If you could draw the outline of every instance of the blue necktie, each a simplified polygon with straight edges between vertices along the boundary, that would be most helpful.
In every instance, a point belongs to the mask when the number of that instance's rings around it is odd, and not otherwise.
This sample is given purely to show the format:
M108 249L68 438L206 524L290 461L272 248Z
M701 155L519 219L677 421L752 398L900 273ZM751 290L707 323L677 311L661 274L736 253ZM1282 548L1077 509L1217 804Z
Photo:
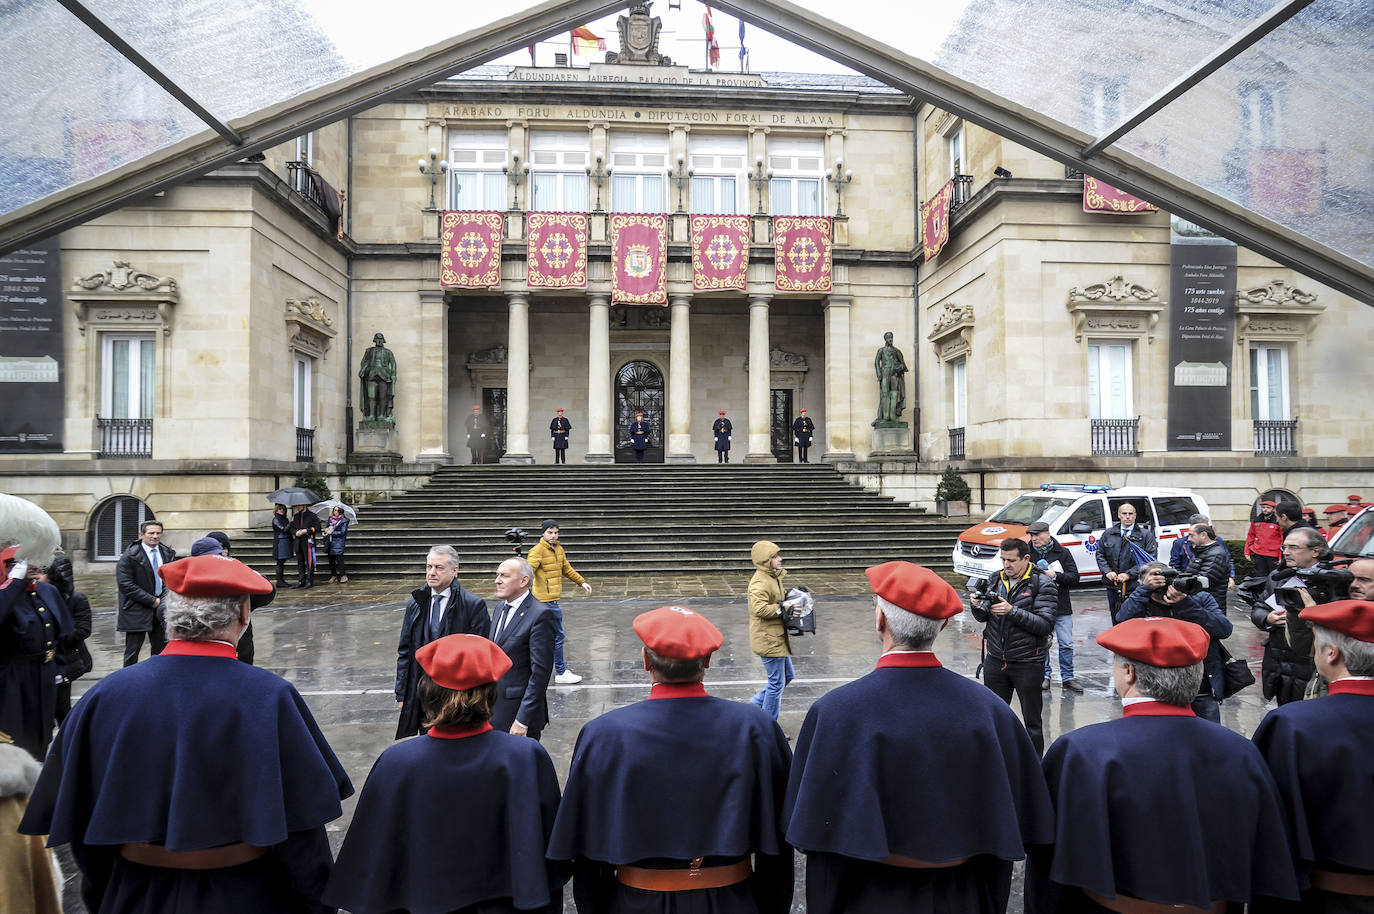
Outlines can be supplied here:
M442 616L442 610L444 603L445 595L432 594L431 600L430 619L430 641L436 640L439 636L441 630Z
M160 596L163 591L163 583L160 577L159 571L161 562L160 549L154 547L150 552L150 560L154 574L155 586L155 596Z

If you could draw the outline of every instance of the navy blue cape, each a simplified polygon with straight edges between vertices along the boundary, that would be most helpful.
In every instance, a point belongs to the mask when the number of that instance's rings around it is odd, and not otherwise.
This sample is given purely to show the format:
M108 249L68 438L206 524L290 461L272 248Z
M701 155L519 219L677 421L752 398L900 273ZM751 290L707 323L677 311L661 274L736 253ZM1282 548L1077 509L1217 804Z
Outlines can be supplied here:
M413 912L449 912L481 901L508 898L515 909L562 909L562 868L545 861L544 853L560 800L557 776L547 751L535 740L490 730L456 740L423 735L391 746L379 757L365 783L324 899L357 914L371 914L402 909Z

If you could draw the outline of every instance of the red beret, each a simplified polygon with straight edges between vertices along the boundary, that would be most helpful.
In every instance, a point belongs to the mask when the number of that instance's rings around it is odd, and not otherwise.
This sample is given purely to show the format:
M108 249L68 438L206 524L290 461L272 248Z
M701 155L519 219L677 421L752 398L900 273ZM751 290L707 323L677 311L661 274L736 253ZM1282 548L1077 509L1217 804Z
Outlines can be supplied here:
M472 408L473 411L477 411L481 409L480 405L474 405Z
M1200 662L1206 656L1211 638L1202 627L1194 623L1178 619L1158 617L1144 617L1126 620L1102 632L1096 639L1100 645L1125 658L1160 667L1184 667Z
M15 544L0 552L0 563L7 565L15 563L17 558L18 544Z
M1347 513L1347 504L1331 504L1326 507L1323 513L1329 514L1334 513Z
M633 629L650 650L664 657L683 660L705 659L723 645L723 636L717 627L700 614L681 606L665 606L640 614L633 620Z
M722 409L718 411L720 416L721 415L725 415L727 411L723 409Z
M801 409L800 407L800 412L803 413L807 412L807 408L803 407Z
M466 690L497 681L512 667L512 662L500 647L485 637L469 634L452 634L428 643L416 651L416 661L436 684L454 690Z
M230 596L272 593L273 587L267 579L240 561L216 555L204 555L180 559L161 566L158 574L168 588L184 596L199 597Z
M866 569L865 573L875 594L906 611L932 619L947 619L961 612L964 607L954 588L930 569L906 561L891 561Z
M1348 502L1352 503L1357 504L1362 502L1362 496L1356 494L1352 494L1347 496Z
M561 413L565 411L563 408L558 408L557 407L556 412Z
M1324 604L1320 604L1304 608L1299 614L1300 618L1313 624L1332 629L1364 642L1374 642L1374 601L1358 600L1343 600Z
M1262 500L1259 502L1260 506L1269 507L1275 507L1276 503L1271 500Z

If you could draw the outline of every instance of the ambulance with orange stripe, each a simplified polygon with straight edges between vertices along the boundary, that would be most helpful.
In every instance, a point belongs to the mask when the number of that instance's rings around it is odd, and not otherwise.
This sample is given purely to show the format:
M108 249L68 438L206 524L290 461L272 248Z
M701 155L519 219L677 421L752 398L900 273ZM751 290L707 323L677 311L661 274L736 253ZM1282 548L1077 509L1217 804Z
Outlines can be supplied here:
M1160 559L1167 562L1174 542L1186 532L1189 517L1194 514L1211 515L1205 499L1188 489L1145 487L1113 487L1099 484L1045 483L1038 490L1021 493L991 515L986 521L973 525L961 533L951 555L955 571L972 579L988 578L1000 572L999 542L1010 537L1028 539L1027 526L1036 521L1045 521L1058 542L1070 551L1077 565L1082 584L1101 580L1096 559L1097 544L1107 528L1116 522L1117 511L1124 502L1136 506L1138 521L1155 531Z

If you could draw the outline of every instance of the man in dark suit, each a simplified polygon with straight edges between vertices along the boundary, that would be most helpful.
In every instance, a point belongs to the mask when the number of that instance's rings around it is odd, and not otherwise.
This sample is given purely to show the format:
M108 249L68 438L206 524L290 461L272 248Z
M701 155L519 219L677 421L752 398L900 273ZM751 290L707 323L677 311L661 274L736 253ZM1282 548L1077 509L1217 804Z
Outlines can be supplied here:
M397 652L395 696L400 714L395 739L416 735L420 729L421 709L416 690L420 670L415 653L424 645L450 634L473 634L488 638L491 624L484 599L461 588L456 576L459 565L459 554L449 545L434 545L428 553L426 563L426 585L412 592L405 608Z
M726 416L726 410L718 410L718 418L713 424L714 447L717 453L718 463L728 463L732 437L732 424Z
M137 663L146 634L150 641L151 656L160 654L167 642L162 611L163 583L157 572L160 567L176 558L176 552L162 543L163 525L155 520L147 520L140 524L140 538L123 553L117 563L116 574L119 598L117 614L117 630L125 633L124 667Z
M530 594L533 570L525 559L517 557L501 562L496 575L496 595L502 602L493 617L491 638L511 659L513 666L497 683L497 698L491 720L493 728L538 739L549 718L546 694L553 667L554 617L548 606Z
M564 409L558 408L556 417L550 422L550 430L554 453L554 463L566 465L566 455L571 428L571 423L564 415Z
M319 518L305 505L297 505L288 530L288 534L292 542L298 565L298 589L311 588L313 584L316 539L320 531Z

